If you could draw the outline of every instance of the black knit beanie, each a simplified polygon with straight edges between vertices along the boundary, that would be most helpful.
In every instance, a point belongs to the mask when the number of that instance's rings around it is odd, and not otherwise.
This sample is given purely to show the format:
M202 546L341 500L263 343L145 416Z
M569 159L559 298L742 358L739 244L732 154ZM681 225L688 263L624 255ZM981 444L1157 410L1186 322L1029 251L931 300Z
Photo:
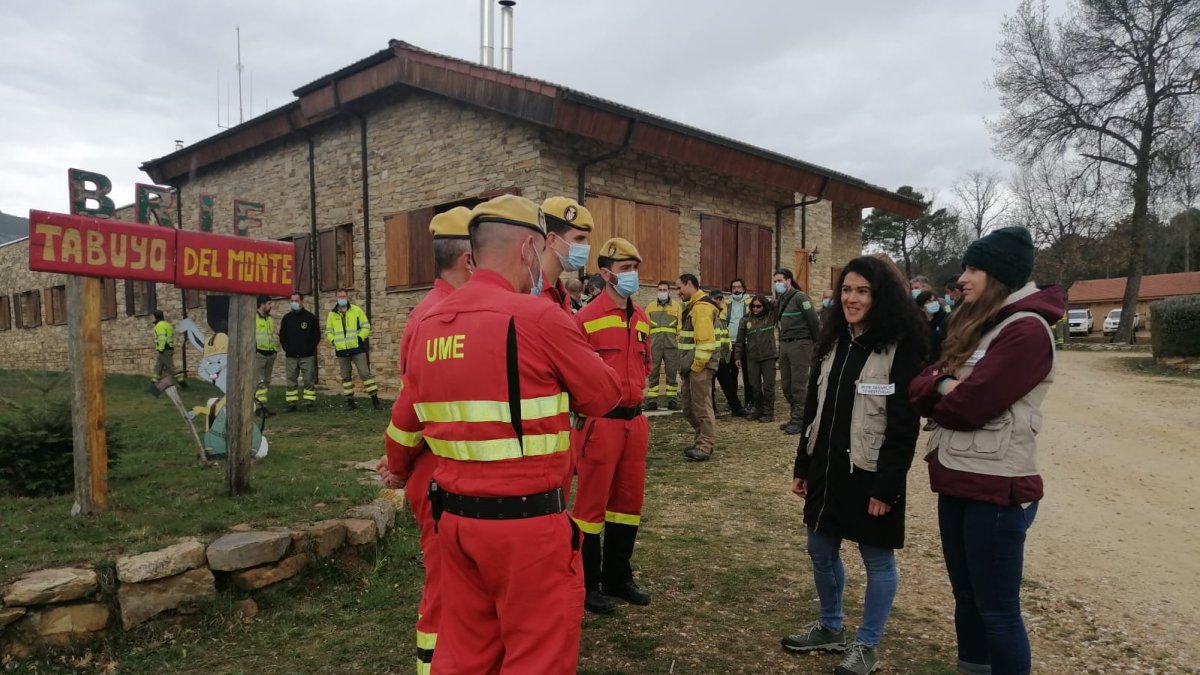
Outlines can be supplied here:
M1028 230L1024 227L1015 226L998 229L971 243L964 254L962 262L964 267L968 265L983 270L1012 290L1020 289L1028 282L1033 272L1035 248Z

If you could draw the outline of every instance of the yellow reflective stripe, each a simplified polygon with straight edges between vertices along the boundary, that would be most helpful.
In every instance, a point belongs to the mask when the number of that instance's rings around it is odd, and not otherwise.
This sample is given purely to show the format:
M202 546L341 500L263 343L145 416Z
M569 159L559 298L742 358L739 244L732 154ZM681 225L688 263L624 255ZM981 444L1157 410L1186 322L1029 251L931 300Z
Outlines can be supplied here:
M416 671L417 675L432 675L432 664L424 662L417 658L416 663Z
M578 518L572 517L581 531L587 534L597 534L601 533L604 524L603 522L595 523L581 520Z
M655 327L650 330L650 334L666 333L670 333L674 334L678 332L674 327Z
M417 649L430 650L435 649L437 638L437 633L426 633L418 630L416 631Z
M609 315L583 323L585 333L590 334L606 328L623 328L627 327L626 321L619 316Z
M419 420L425 422L449 423L460 422L512 422L508 401L453 401L449 402L417 403L413 405ZM569 399L566 392L543 397L521 400L521 419L529 420L545 418L568 412L569 408Z
M678 333L682 337L694 337L694 330L682 330Z
M677 349L686 351L695 349L695 345L692 343L685 343L681 342L677 344Z
M565 451L570 447L570 435L567 430L552 434L528 435L524 437L524 453L515 438L466 441L450 441L426 436L424 439L435 455L460 461L496 461L519 458L523 456L543 456Z
M415 447L421 443L423 436L422 431L411 432L400 429L390 422L386 432L387 437L400 444L409 447Z
M605 520L613 523L637 526L640 525L641 516L639 515L619 513L618 512L606 511Z
M650 330L649 326L646 322L640 321L635 322L635 330L639 332L646 333Z
M720 340L716 340L709 342L699 343L697 346L698 349L714 349L718 348L720 344Z

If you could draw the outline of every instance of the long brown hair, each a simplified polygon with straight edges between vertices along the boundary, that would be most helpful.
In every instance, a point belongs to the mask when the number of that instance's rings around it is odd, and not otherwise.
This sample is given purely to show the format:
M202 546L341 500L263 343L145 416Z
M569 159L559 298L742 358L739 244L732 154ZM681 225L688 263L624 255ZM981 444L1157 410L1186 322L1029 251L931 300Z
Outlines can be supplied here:
M840 299L841 290L849 273L858 273L870 283L872 299L868 320L872 335L877 336L876 351L882 351L886 346L896 344L904 338L920 339L923 351L928 337L926 322L919 314L911 298L906 282L896 266L888 260L871 255L866 255L851 260L844 267L834 287L835 304L823 310L821 316L822 326L816 342L815 357L817 361L835 349L839 339L847 334L848 326Z
M969 302L965 301L952 312L948 323L947 334L942 346L943 372L953 373L969 359L982 337L1004 305L1012 290L988 274L986 284L978 299Z

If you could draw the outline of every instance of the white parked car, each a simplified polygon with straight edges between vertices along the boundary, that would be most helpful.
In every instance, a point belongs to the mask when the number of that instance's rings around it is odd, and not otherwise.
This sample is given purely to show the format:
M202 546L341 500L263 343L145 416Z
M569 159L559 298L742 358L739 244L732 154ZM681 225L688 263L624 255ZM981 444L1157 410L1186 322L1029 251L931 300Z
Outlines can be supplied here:
M1088 335L1092 333L1094 329L1094 320L1093 315L1090 309L1071 309L1068 313L1068 317L1069 331L1071 335Z
M1122 312L1121 308L1111 310L1104 320L1102 328L1104 335L1108 336L1115 333L1121 320ZM1136 331L1140 328L1140 314L1135 314L1133 320L1133 330Z

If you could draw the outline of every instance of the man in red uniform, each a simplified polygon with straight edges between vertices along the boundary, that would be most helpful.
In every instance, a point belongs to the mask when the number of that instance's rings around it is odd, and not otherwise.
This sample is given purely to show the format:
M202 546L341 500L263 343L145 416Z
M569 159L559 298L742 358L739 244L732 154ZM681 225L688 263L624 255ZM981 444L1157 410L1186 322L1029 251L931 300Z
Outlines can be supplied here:
M582 550L586 587L585 610L606 615L615 610L614 595L636 605L648 605L652 596L634 583L630 561L640 522L644 490L649 428L641 407L646 379L650 371L649 318L631 297L639 288L638 269L642 260L636 248L624 238L612 238L601 247L598 262L606 288L574 317L592 347L616 373L621 385L621 399L616 407L602 416L584 418L576 433L578 489L572 515L584 535Z
M574 673L577 665L584 592L576 529L566 513L561 484L569 459L569 406L587 415L603 415L619 403L620 391L616 375L592 350L566 313L529 295L541 276L540 255L545 238L541 209L527 199L507 194L475 207L470 229L475 271L465 286L428 312L416 326L387 445L388 471L406 481L424 442L437 458L430 504L438 524L441 609L438 643L432 666L439 675L489 673Z
M387 472L386 454L381 461L380 472L386 486L393 488L405 488L407 499L419 529L425 574L416 627L417 655L417 675L429 675L437 640L440 611L438 575L440 571L433 517L428 498L428 488L437 461L430 452L422 452L415 457L407 481ZM433 240L433 255L437 277L432 288L410 314L401 338L400 353L401 374L405 371L415 327L424 315L469 279L472 267L468 229L472 211L464 207L457 207L433 217L429 225Z
M563 272L577 272L585 267L590 257L590 237L594 222L591 212L573 199L565 197L552 197L545 199L541 207L545 217L547 234L546 245L541 257L544 283L549 285L539 289L541 295L563 308L569 316L573 313L570 296L560 278Z

